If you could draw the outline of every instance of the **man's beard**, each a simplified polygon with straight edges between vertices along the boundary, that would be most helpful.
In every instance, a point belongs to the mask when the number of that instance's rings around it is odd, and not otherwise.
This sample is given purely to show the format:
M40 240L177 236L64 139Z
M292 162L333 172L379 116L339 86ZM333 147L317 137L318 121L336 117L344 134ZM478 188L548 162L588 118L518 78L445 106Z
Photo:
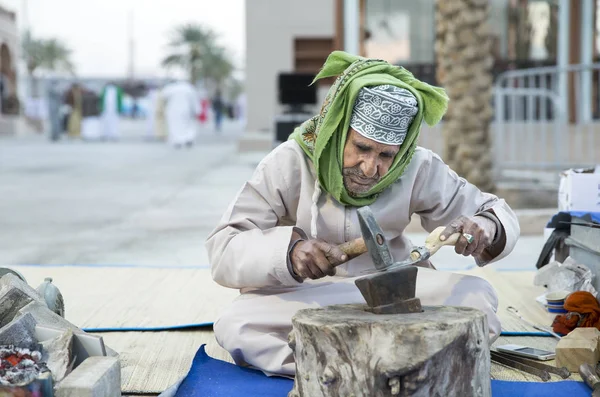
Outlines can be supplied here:
M377 174L371 178L366 177L362 171L361 171L359 165L354 167L348 167L343 169L343 179L344 185L350 196L356 196L367 192L378 182L380 178L379 174Z

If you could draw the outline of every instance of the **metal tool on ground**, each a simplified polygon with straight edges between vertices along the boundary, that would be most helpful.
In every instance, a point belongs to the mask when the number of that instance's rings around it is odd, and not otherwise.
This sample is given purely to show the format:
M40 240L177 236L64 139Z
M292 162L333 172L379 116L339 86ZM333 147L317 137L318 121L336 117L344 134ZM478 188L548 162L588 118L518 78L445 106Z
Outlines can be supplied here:
M506 308L508 312L522 320L523 322L532 327L539 330L550 334L556 338L560 340L562 336L556 333L549 328L537 325L529 321L522 317L518 310L514 306L510 306Z
M442 241L439 237L445 229L445 227L439 227L429 234L425 241L425 245L413 247L411 251L408 259L398 262L393 261L387 249L387 243L383 233L377 224L373 215L369 207L362 207L357 211L363 237L342 244L338 247L348 256L348 260L352 259L374 249L379 250L381 253L373 257L375 269L364 272L364 274L391 270L405 266L412 265L427 260L437 252L442 246L452 246L456 244L462 233L456 233L452 235L446 240ZM474 238L470 235L465 233L461 235L470 240ZM365 225L368 232L365 236Z
M582 378L585 382L592 390L592 397L600 397L600 378L597 373L595 367L589 364L585 363L579 367L579 373Z
M541 370L558 375L562 378L565 379L569 378L571 374L567 368L562 367L560 368L539 362L539 361L518 356L508 353L497 351L491 351L491 357L493 362L495 358L505 358L511 361L500 362L500 363L516 369L519 369L527 372L529 371L514 367L513 363L518 363ZM538 375L538 373L533 373L534 375Z
M427 244L423 247L416 247L411 254L411 258L405 261L399 262L394 261L385 237L372 212L369 207L363 207L358 210L358 217L361 229L363 242L373 261L376 270L369 275L356 280L355 282L373 313L384 314L421 312L421 301L415 296L416 286L416 280L418 268L410 265L428 258L443 245L455 244L459 237L459 232L452 236L446 241L439 241L439 232L433 240L438 240L441 244ZM356 253L363 250L358 242L357 244L349 244L350 249L344 251L350 256L349 252Z
M532 365L523 361L527 359L513 356L503 355L499 352L491 351L491 361L500 364L516 369L520 370L539 377L545 382L551 379L550 375L546 368L541 368L537 366L540 365L547 367L546 365L535 362L536 366Z

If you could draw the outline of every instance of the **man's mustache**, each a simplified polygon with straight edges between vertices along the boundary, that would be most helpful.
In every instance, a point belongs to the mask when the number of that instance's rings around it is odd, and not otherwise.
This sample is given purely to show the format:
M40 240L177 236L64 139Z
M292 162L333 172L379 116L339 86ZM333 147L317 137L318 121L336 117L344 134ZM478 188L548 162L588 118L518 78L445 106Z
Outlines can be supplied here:
M349 168L344 168L343 171L343 175L346 176L356 176L363 180L377 182L380 178L381 177L377 174L373 177L370 178L365 176L361 169L358 167L353 167Z

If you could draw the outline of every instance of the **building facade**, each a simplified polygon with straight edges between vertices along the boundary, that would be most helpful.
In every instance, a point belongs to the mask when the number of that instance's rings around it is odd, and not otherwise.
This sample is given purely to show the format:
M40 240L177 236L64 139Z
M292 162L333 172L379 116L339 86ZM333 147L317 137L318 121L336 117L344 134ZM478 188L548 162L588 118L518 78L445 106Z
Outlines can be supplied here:
M319 66L332 48L335 32L334 0L305 0L301 1L281 0L246 0L246 84L247 106L247 130L251 132L273 132L274 115L282 112L277 100L277 77L279 73L299 71L314 70L315 57ZM323 98L325 88L320 88L319 97Z
M277 99L277 74L283 72L317 72L328 54L334 49L344 49L344 6L348 0L307 0L300 2L289 0L246 0L246 38L247 42L246 87L248 112L247 129L250 133L273 133L275 116L281 112ZM435 0L351 0L358 3L360 27L360 55L379 58L408 67L419 78L435 84ZM490 32L494 38L495 74L508 69L547 65L556 63L557 23L557 2L548 0L490 0ZM580 10L578 4L583 0L571 0L570 27L579 27ZM577 63L576 50L579 46L579 34L574 29L570 41L571 63ZM323 98L328 86L321 83L319 99ZM596 40L593 53L598 53Z

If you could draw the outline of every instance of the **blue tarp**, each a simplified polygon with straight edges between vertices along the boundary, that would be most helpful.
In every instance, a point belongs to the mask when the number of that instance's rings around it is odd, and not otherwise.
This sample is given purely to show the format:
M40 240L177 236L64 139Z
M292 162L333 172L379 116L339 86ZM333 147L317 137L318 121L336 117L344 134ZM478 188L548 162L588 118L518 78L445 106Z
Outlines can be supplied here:
M293 386L293 381L287 378L273 377L267 377L262 372L237 366L229 363L211 358L206 353L203 344L198 351L193 361L190 371L179 387L175 395L177 397L240 397L244 396L261 397L286 397ZM550 396L589 397L591 393L591 389L581 382L571 381L545 382L519 382L492 380L492 397L546 397Z

